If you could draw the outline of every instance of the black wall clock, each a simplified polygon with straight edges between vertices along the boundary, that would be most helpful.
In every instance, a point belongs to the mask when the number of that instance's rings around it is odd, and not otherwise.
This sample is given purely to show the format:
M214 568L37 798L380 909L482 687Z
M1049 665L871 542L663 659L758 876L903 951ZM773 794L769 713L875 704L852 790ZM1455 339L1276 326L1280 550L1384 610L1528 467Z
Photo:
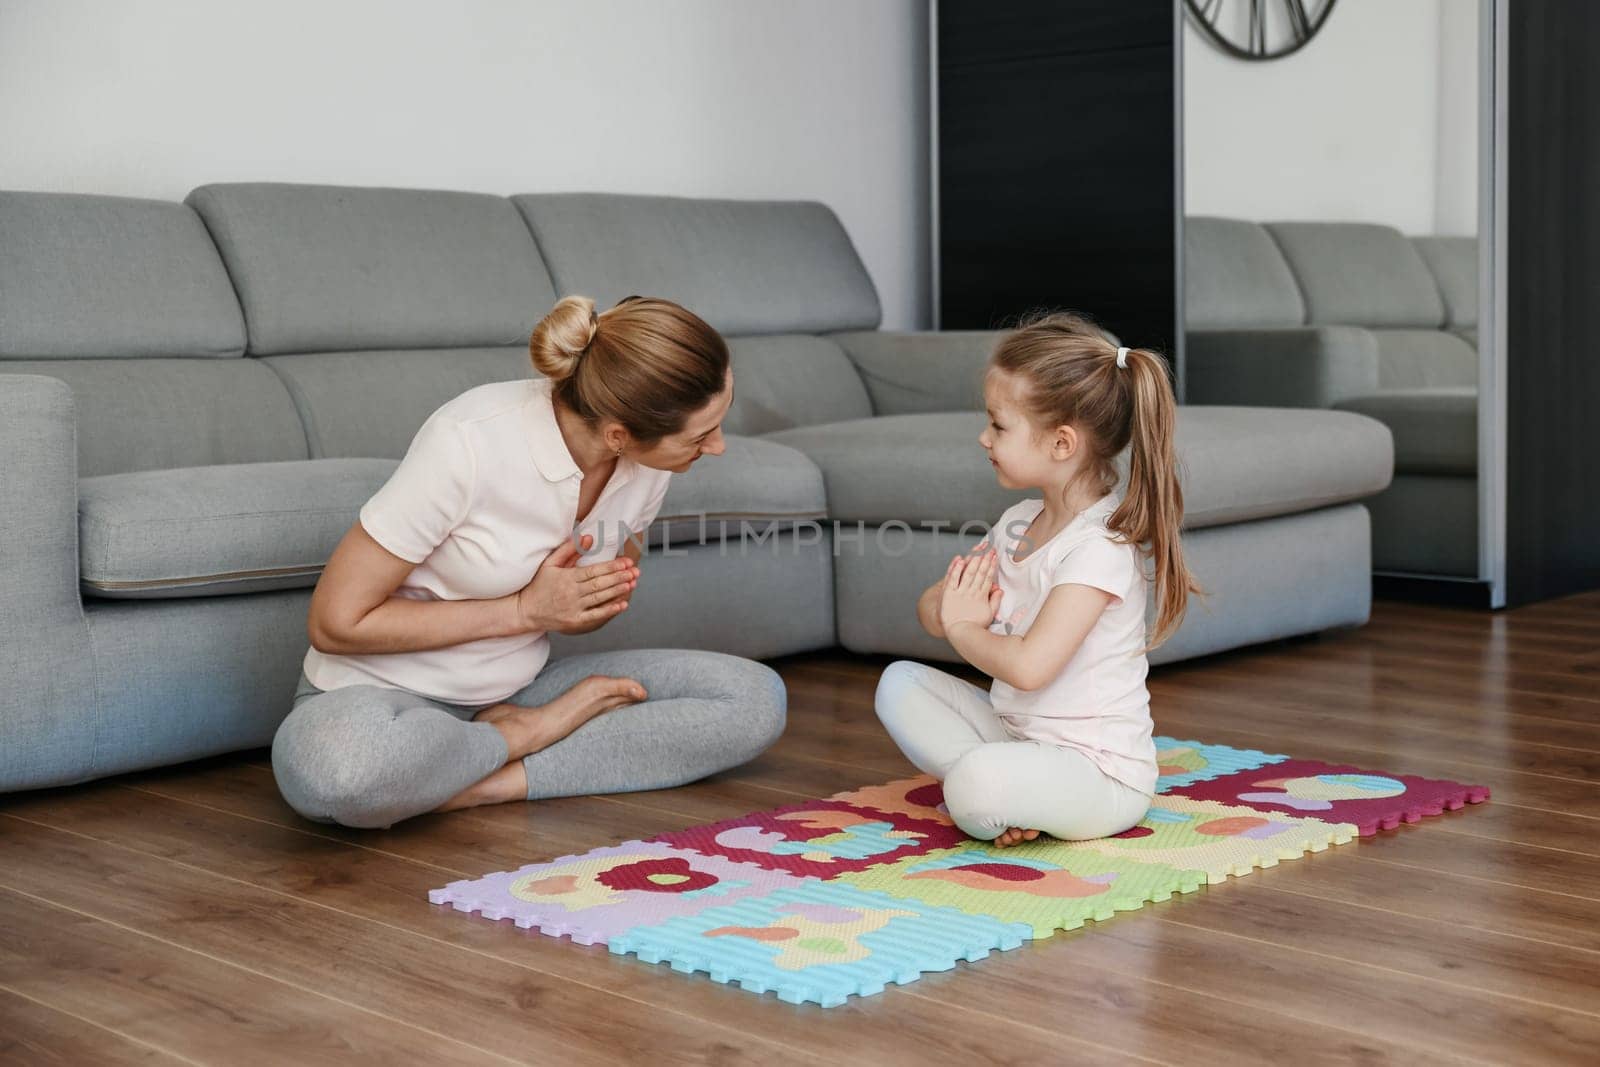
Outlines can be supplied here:
M1265 61L1290 55L1306 45L1324 25L1336 0L1184 0L1188 15L1207 38L1225 53L1244 60Z

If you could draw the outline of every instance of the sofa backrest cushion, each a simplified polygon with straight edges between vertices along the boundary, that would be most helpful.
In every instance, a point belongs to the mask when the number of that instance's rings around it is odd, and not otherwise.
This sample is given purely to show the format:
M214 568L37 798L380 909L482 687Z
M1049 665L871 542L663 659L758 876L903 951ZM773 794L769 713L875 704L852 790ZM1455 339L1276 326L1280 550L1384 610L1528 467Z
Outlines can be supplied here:
M0 359L120 359L134 357L239 357L245 345L243 321L230 281L202 222L188 206L168 202L108 196L0 191Z
M1203 216L1185 218L1185 318L1188 329L1246 328L1299 326L1305 323L1305 306L1295 279L1274 240L1260 224L1250 221Z
M1440 328L1445 322L1445 311L1439 288L1415 246L1399 231L1387 226L1359 223L1283 222L1266 225L1298 282L1307 307L1307 322L1312 325L1336 324L1387 327Z
M1478 380L1478 354L1474 347L1461 337L1447 331L1415 329L1377 329L1372 332L1377 341L1379 356L1379 389L1409 389L1448 386L1475 386Z
M511 198L526 219L560 293L592 296L604 308L631 294L668 298L684 305L726 335L804 333L876 328L881 318L877 292L847 233L831 209L817 202L746 201L607 194L524 194Z
M462 393L483 384L533 377L529 353L523 345L492 348L432 349L315 353L266 357L261 361L278 374L289 389L306 429L310 458L403 458L416 432L436 409Z
M251 359L60 359L47 361L0 361L0 389L7 372L42 374L64 381L74 394L80 478L177 467L305 459L308 455L305 433L288 390L271 369Z
M505 198L468 192L269 183L212 184L193 190L187 200L206 222L238 291L253 355L372 349L466 347L525 344L534 325L555 300L549 276L516 209Z
M1474 330L1478 324L1478 246L1476 238L1456 236L1419 236L1411 239L1432 274L1440 290L1446 310L1446 325L1456 331Z
M734 376L734 401L723 424L726 433L756 435L807 425L843 421L873 414L866 388L843 350L829 339L805 335L777 335L728 338Z
M948 411L976 411L984 409L984 383L989 357L1004 334L1000 331L871 331L847 332L830 335L830 339L840 345L854 364L868 392L875 415L892 415Z

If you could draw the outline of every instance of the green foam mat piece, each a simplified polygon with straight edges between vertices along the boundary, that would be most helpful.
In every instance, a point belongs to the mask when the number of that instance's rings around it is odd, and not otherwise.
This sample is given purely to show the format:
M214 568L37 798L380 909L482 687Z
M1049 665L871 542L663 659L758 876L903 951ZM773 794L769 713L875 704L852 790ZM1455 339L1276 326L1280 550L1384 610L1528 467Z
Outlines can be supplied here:
M862 872L839 876L839 881L892 896L1029 925L1034 939L1049 937L1054 931L1076 929L1089 920L1104 921L1119 911L1137 910L1150 902L1167 900L1175 893L1192 893L1206 883L1205 873L1097 853L1076 843L1042 840L1004 848L977 842L965 847L941 850Z
M1157 795L1147 815L1136 827L1112 837L1076 843L1080 847L1108 856L1162 864L1203 873L1209 885L1249 872L1354 840L1358 829L1353 825L1261 812L1254 809L1170 795Z

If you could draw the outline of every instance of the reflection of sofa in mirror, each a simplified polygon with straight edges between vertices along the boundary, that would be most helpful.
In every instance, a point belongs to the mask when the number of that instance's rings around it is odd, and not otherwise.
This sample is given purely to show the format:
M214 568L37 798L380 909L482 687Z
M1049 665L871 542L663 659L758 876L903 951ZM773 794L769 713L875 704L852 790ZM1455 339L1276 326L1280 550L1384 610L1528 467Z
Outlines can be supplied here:
M1477 576L1477 247L1472 237L1407 237L1387 226L1352 223L1260 223L1211 217L1186 219L1186 403L1332 408L1364 413L1388 425L1395 439L1395 476L1388 490L1365 502L1372 514L1373 564L1380 571Z

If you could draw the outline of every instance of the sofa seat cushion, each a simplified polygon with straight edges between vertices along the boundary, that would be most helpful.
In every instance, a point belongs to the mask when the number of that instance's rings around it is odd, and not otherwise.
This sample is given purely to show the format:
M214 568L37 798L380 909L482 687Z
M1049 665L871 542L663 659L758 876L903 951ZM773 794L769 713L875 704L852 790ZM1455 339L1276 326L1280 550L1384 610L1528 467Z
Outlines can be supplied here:
M233 594L313 587L333 550L357 519L361 507L388 479L398 462L379 458L318 460L186 468L84 478L79 481L80 571L84 593L97 597L158 599ZM654 546L738 537L747 521L757 537L826 516L822 474L804 454L775 442L734 436L722 457L706 457L670 482L668 494L648 536Z
M1393 474L1391 436L1382 424L1354 413L1321 410L1186 406L1180 409L1177 439L1186 504L1186 527L1193 529L1304 511L1362 498L1383 490ZM904 414L788 430L767 437L804 451L822 470L832 520L883 524L896 519L914 526L937 523L954 530L968 523L991 524L1001 512L1028 494L1000 488L977 438L985 423L982 412Z
M85 594L113 598L171 598L219 595L313 586L332 551L357 518L360 506L387 481L397 462L384 459L339 459L230 465L150 471L82 478L79 483L80 579Z
M764 537L770 531L788 529L801 522L826 518L827 513L822 472L803 452L772 440L728 435L723 456L701 458L685 473L674 475L648 538L652 545L738 539L746 521L755 537Z
M1440 387L1429 389L1388 390L1365 396L1346 399L1336 406L1344 410L1362 414L1388 425L1394 439L1396 473L1401 474L1456 475L1472 476L1476 474L1478 453L1477 420L1478 400L1476 388L1467 387Z

